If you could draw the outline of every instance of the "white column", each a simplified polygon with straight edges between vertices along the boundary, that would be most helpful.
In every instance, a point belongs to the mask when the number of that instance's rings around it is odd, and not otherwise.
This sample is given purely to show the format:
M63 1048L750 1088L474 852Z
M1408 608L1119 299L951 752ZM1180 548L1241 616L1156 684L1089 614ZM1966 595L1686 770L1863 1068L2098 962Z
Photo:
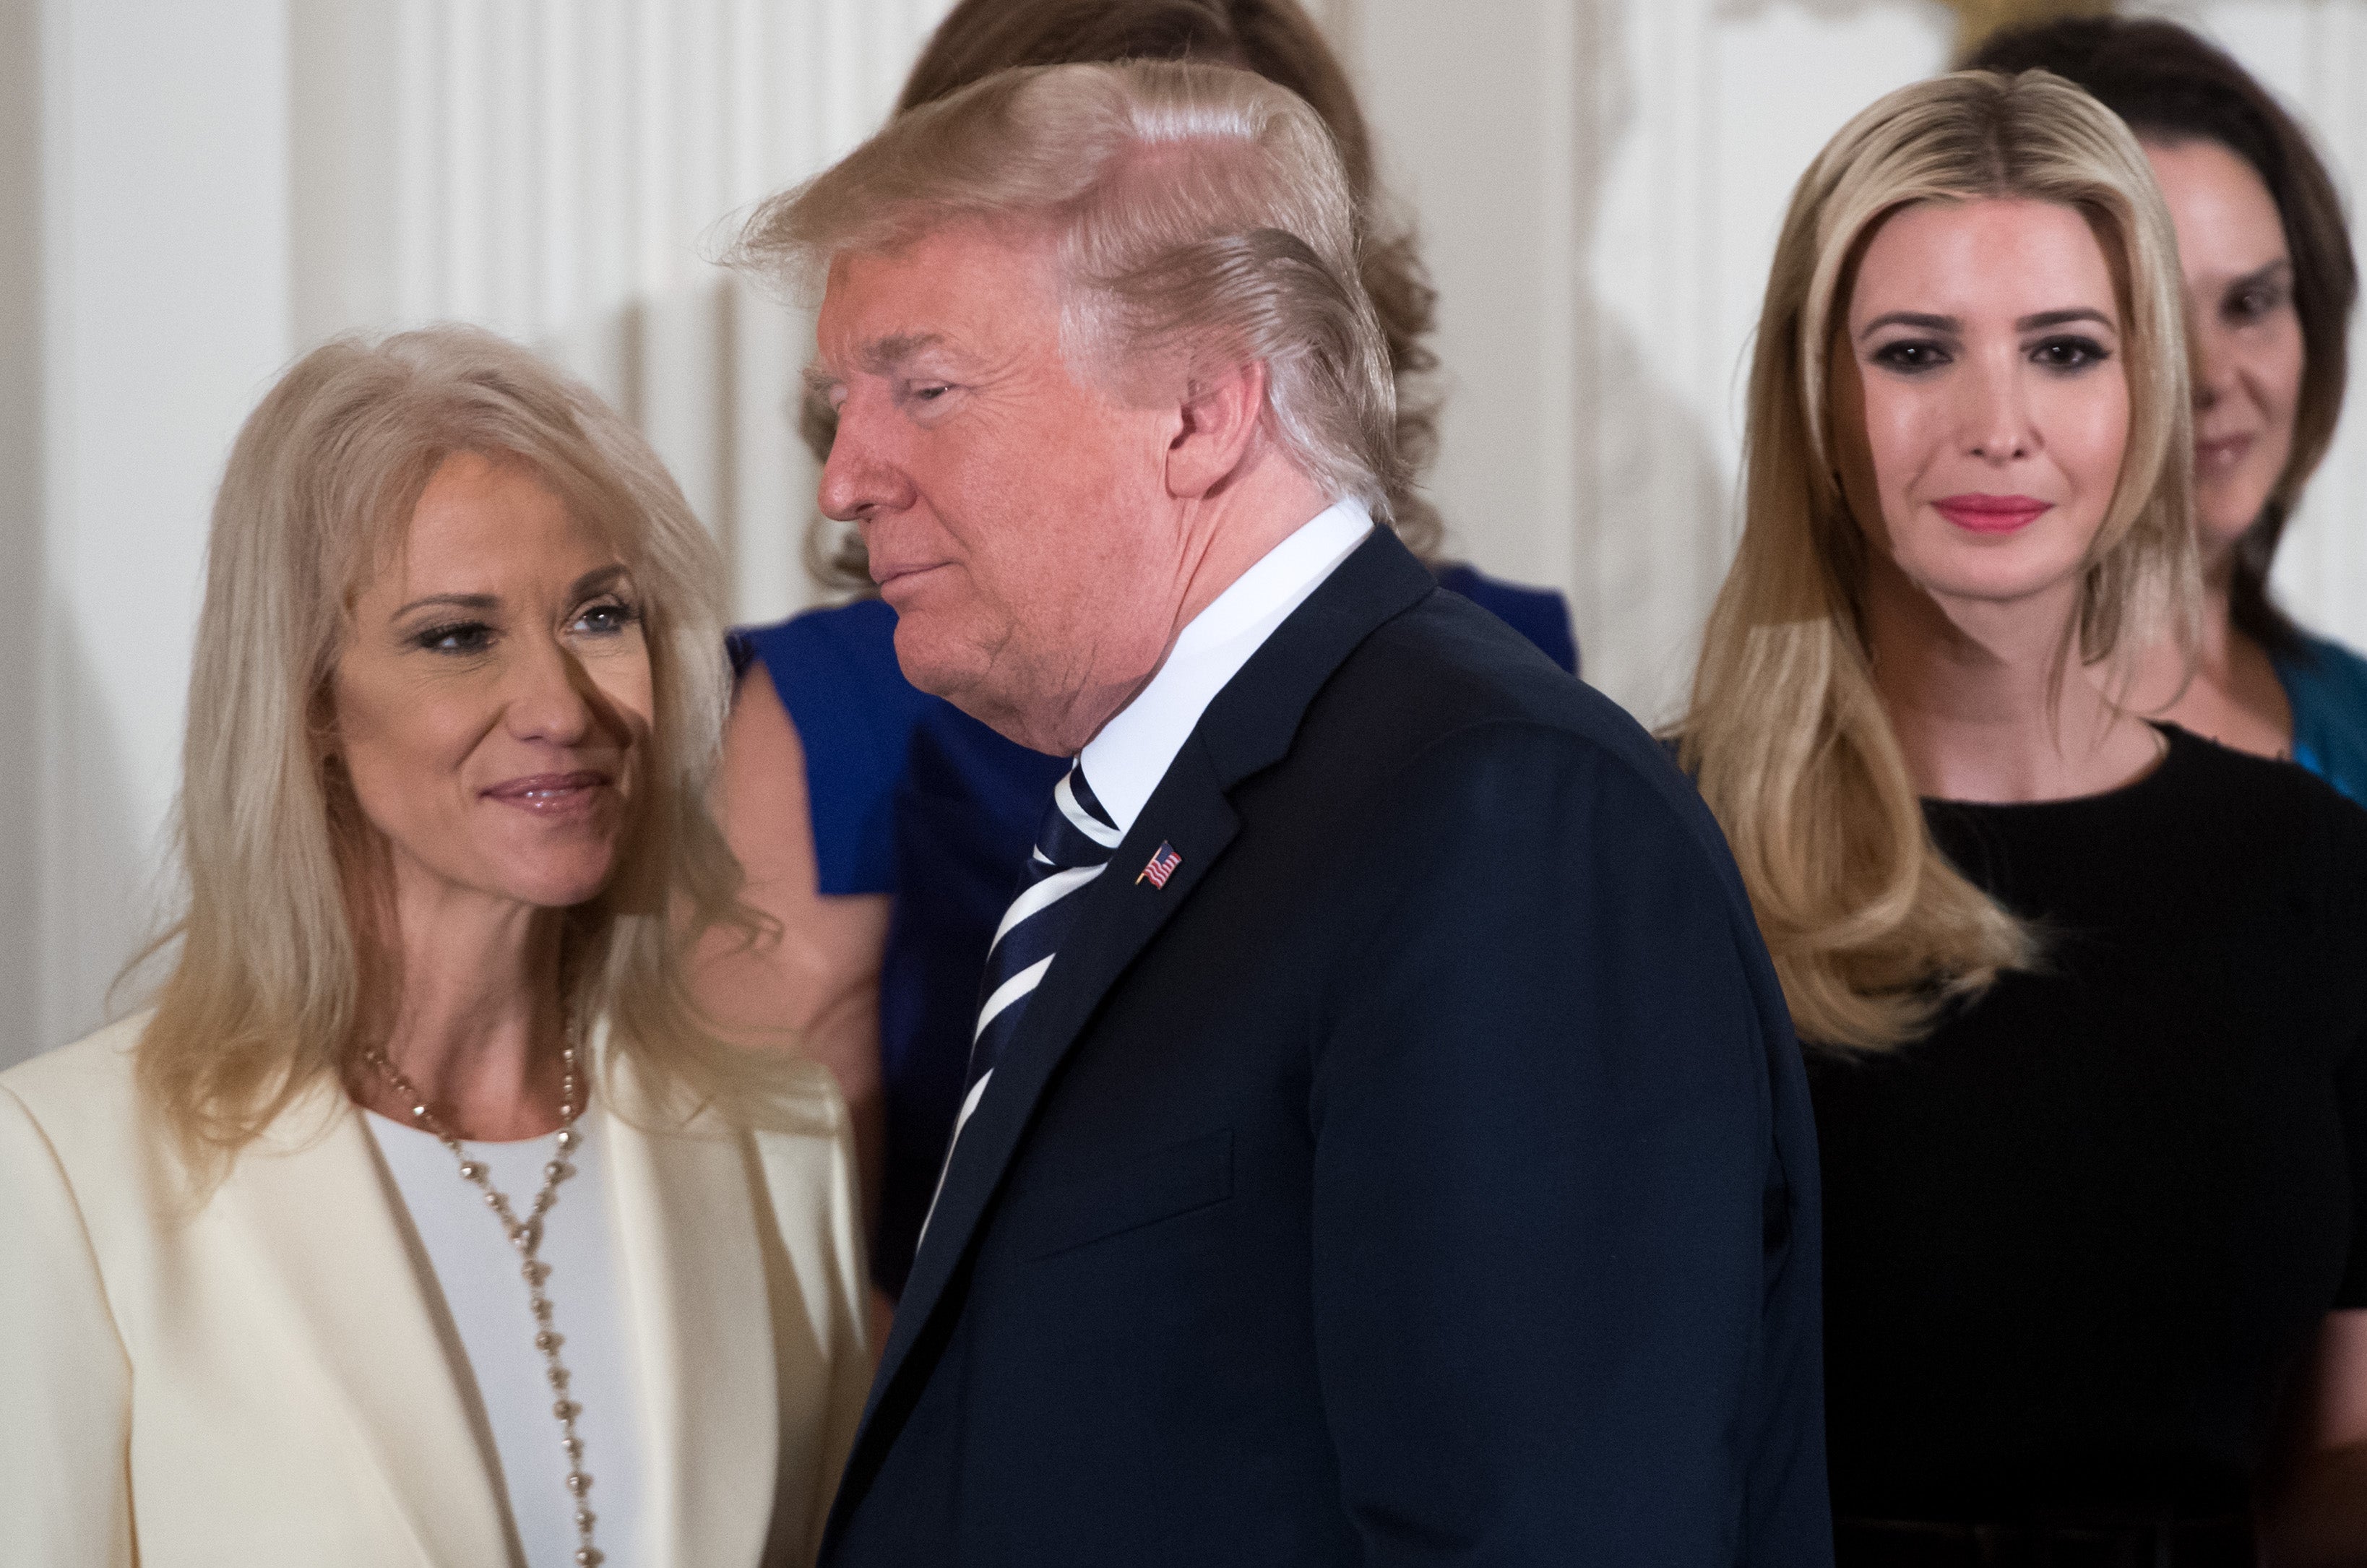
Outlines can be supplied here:
M1733 548L1741 379L1777 222L1794 180L1831 131L1878 94L1942 65L1952 23L1944 10L1910 0L1500 0L1482 7L1421 0L1332 0L1330 24L1353 51L1386 183L1412 202L1440 297L1438 347L1448 382L1442 457L1432 482L1456 552L1498 574L1560 588L1569 596L1589 678L1648 722L1669 716L1689 679L1701 624Z
M0 582L13 589L11 610L0 619L0 1015L15 1022L0 1031L0 1067L40 1044L40 793L41 522L40 109L40 0L0 0Z
M289 353L287 0L47 0L39 12L41 571L25 580L21 615L39 618L38 652L22 675L37 692L34 929L9 932L39 952L39 989L0 1026L0 1062L62 1042L99 1022L108 983L169 901L164 832L176 779L202 547L210 497L235 427Z

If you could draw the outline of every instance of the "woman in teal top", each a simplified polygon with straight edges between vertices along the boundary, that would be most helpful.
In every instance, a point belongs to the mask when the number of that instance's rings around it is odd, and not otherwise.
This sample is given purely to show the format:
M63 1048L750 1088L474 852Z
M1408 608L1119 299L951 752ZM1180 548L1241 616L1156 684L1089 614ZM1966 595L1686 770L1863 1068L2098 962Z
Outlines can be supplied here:
M2288 699L2293 722L2291 754L2293 760L2327 780L2349 798L2367 805L2367 659L2334 642L2298 633L2293 646L2272 654L2276 676Z
M1966 64L2008 73L2041 67L2077 83L2128 122L2146 152L2176 226L2190 308L2190 335L2195 358L2196 520L2209 591L2198 659L2190 683L2182 657L2166 646L2140 687L2157 716L2241 750L2293 759L2367 805L2367 659L2299 628L2271 599L2268 585L2274 552L2307 480L2330 446L2345 391L2348 328L2358 289L2356 267L2337 189L2305 132L2268 92L2227 55L2180 26L2148 18L2065 20L1997 37Z

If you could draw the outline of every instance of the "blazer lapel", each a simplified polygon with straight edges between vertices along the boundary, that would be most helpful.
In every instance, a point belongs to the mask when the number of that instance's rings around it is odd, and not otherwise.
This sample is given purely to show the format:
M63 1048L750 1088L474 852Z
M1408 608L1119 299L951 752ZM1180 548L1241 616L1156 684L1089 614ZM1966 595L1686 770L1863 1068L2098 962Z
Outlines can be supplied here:
M280 1119L262 1142L243 1153L221 1199L234 1202L255 1254L294 1320L288 1325L350 1406L358 1442L374 1457L397 1513L408 1523L421 1564L511 1562L510 1528L478 1424L468 1405L423 1270L360 1113L335 1086L323 1086Z
M692 1568L758 1562L765 1548L776 1483L778 1433L771 1315L743 1142L703 1115L676 1131L663 1108L642 1099L628 1060L602 1078L624 1105L600 1105L610 1153L611 1199L629 1315L642 1372L650 1538L660 1544L654 1562Z
M984 1096L957 1140L898 1311L832 1523L834 1535L878 1441L873 1419L963 1256L1021 1140L1045 1086L1111 987L1190 894L1239 830L1227 792L1285 755L1309 702L1350 653L1378 626L1436 590L1429 574L1386 528L1378 528L1275 631L1211 704L1111 860L1110 871L1085 892L1088 902L1036 994ZM1162 889L1138 874L1163 842L1182 858Z

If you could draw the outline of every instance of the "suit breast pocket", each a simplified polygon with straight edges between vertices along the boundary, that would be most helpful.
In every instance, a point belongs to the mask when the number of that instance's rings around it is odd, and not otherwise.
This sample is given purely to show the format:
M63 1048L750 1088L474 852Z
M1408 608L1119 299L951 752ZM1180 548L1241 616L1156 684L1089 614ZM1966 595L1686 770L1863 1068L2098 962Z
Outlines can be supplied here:
M1229 1129L1157 1150L1089 1178L1072 1180L1049 1189L1032 1202L1020 1240L1021 1255L1034 1262L1145 1228L1226 1201L1232 1193L1232 1131Z

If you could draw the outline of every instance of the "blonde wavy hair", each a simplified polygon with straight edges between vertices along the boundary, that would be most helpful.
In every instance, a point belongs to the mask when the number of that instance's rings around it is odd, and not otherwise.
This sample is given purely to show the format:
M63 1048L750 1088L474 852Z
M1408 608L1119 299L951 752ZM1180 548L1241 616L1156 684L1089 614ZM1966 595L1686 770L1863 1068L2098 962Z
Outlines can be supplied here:
M1056 237L1063 278L1063 345L1070 364L1125 392L1164 371L1189 376L1216 362L1263 361L1269 374L1264 432L1298 468L1335 494L1356 495L1382 519L1407 481L1396 441L1396 392L1385 335L1359 278L1359 210L1333 140L1316 112L1289 91L1246 71L1173 61L1047 65L1000 72L936 101L908 109L825 173L760 205L724 259L811 295L839 253L891 253L931 231L963 222Z
M400 978L389 928L382 842L328 751L331 676L351 633L350 608L368 580L398 555L421 492L444 460L461 452L527 465L576 515L598 527L628 563L643 612L656 708L642 790L610 887L564 915L561 982L573 1017L609 1018L610 1062L631 1056L659 1096L689 1108L767 1077L756 1059L725 1047L706 1026L685 983L687 946L708 926L755 919L737 900L742 874L706 804L729 696L721 565L718 551L651 447L592 392L505 339L448 324L383 338L336 340L303 356L267 393L239 432L213 508L191 681L176 834L188 902L146 956L173 955L138 1046L137 1074L197 1168L218 1176L241 1150L323 1079L342 1079L372 1033L387 1027Z
M2124 692L2130 653L2158 629L2191 646L2198 589L2191 516L2191 413L2179 267L2171 222L2137 143L2119 119L2059 77L1966 72L1919 83L1887 96L1852 119L1820 153L1795 188L1776 247L1750 379L1743 537L1709 621L1687 712L1675 730L1681 755L1731 843L1801 1038L1831 1048L1889 1049L1927 1031L1940 1006L2035 960L2035 934L1953 868L1930 836L1915 786L1873 677L1863 605L1869 535L1843 497L1829 421L1829 361L1857 260L1884 219L1912 203L2017 198L2067 204L2085 216L2116 273L2132 417L2113 499L2083 562L2077 610L2064 632L2064 661L2108 666Z

